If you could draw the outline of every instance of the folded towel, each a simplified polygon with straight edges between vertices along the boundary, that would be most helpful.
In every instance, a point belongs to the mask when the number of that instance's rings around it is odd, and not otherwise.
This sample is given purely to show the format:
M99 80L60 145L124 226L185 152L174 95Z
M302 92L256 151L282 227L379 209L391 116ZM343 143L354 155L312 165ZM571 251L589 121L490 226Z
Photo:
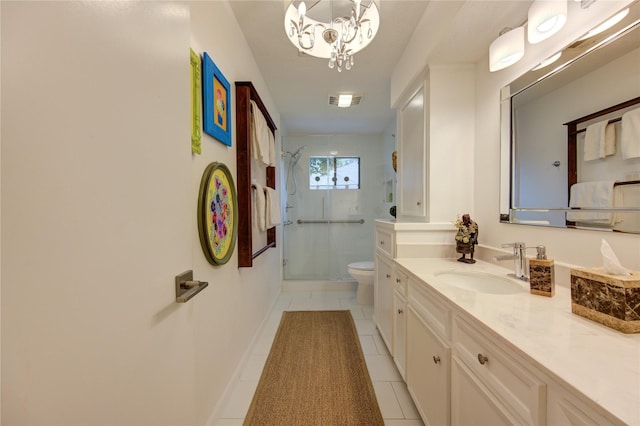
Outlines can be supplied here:
M252 149L255 159L260 161L267 166L271 165L275 165L275 139L262 113L254 101L250 101L252 113L251 116L251 131Z
M269 187L265 187L266 191L266 212L265 216L266 228L268 229L281 223L281 214L279 201L278 194L275 189Z
M614 187L615 181L595 181L578 183L571 186L569 207L576 208L611 208L615 206L614 195ZM585 222L612 225L615 223L615 214L608 212L589 212L573 211L567 213L567 220L575 222Z
M276 157L275 154L275 139L274 134L270 131L268 132L269 142L269 166L275 166Z
M610 156L615 155L616 151L616 137L615 124L608 124L605 128L605 156Z
M256 223L260 231L264 231L267 229L266 224L265 212L266 210L265 192L263 186L258 183L253 183L251 187L255 188L254 192L255 196L254 213L254 223Z
M640 157L640 108L636 108L623 114L621 120L621 132L620 143L622 156L623 160Z
M603 158L607 155L607 134L608 120L604 120L587 126L584 141L584 161L588 161ZM611 151L611 145L613 145L613 153L608 155L615 153L615 132L612 126L609 132L609 151Z

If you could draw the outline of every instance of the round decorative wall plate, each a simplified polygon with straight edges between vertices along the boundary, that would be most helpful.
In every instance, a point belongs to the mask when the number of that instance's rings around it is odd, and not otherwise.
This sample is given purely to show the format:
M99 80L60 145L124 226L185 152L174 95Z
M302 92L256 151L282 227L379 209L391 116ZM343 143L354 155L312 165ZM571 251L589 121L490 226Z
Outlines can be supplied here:
M237 212L237 199L234 181L228 168L224 163L213 162L206 167L201 180L198 203L198 225L200 241L205 256L212 265L219 265L227 263L233 253L237 237L237 227L238 223Z

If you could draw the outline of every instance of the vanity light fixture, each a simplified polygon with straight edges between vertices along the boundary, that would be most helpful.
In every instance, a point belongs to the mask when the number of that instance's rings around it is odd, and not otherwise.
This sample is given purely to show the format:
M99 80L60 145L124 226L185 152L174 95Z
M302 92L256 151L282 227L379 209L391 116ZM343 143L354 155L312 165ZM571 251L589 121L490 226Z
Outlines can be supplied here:
M344 69L350 70L354 64L354 54L363 49L372 41L378 30L380 22L378 0L316 0L308 9L304 1L296 0L291 0L285 10L284 24L286 33L291 43L300 51L312 56L329 59L328 66L340 72ZM334 19L334 2L337 6L336 16ZM329 18L327 21L320 20Z
M575 0L575 2L579 2L581 6L582 9L586 9L592 5L597 0Z
M489 66L491 73L505 68L517 62L523 57L525 45L524 36L524 27L521 26L514 29L506 28L500 32L500 36L492 42L489 48Z
M563 52L559 52L546 59L539 64L532 68L531 71L535 71L543 68L555 62L561 57L562 53Z
M536 0L529 9L528 14L528 39L529 43L534 44L538 43L548 38L560 30L566 22L567 18L567 0Z
M626 17L629 13L629 9L627 8L618 13L609 19L590 31L578 40L584 40L598 34L603 32L612 27Z

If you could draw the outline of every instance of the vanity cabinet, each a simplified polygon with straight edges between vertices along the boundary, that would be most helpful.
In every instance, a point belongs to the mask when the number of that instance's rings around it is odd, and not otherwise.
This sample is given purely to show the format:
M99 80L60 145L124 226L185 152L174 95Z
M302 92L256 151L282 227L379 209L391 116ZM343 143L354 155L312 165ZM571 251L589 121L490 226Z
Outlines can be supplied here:
M407 305L406 296L407 276L400 271L395 270L393 275L394 281L393 311L394 317L393 325L394 329L393 338L393 358L397 368L402 378L406 380L406 351Z
M451 351L449 339L450 335L450 326L451 310L441 303L433 292L411 276L408 281L407 326L406 383L410 394L425 424L436 425L450 425L450 373Z
M394 266L395 275L407 277L406 288L396 281L394 297L395 308L405 303L405 335L402 334L400 315L396 313L396 327L393 331L399 345L403 338L406 347L404 375L408 390L424 423L428 425L533 425L537 426L596 425L617 425L624 424L609 412L539 364L503 337L482 319L482 301L471 293L467 296L474 301L474 311L457 303L416 275L413 266L419 271L423 266L412 259L397 259ZM400 359L399 346L395 346L396 357ZM447 261L437 268L451 267Z
M398 220L404 222L449 223L456 215L466 211L472 211L473 189L468 183L474 179L473 168L469 168L466 161L455 161L462 153L474 151L475 94L475 67L470 64L453 64L439 65L429 64L423 71L405 90L394 106L397 110L397 141L398 159L396 196ZM443 186L441 180L433 177L447 177L448 184Z
M385 343L390 352L393 352L393 324L394 320L393 307L394 288L393 279L393 265L392 260L379 252L375 256L374 295L374 310L375 322L382 339Z
M410 276L408 282L406 337L406 381L409 392L425 424L438 425L482 424L501 425L515 424L526 425L542 425L545 421L546 386L515 354L513 354L485 330L474 324L473 320L457 312L454 306L423 282Z

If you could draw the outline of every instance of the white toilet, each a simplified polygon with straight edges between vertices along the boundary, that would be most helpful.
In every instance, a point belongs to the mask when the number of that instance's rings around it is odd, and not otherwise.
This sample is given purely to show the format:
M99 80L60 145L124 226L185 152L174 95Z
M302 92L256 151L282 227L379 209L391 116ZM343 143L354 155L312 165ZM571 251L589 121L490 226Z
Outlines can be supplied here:
M357 304L373 305L374 299L374 262L368 261L364 261L362 262L356 262L348 265L348 271L351 276L356 279L358 283L357 288Z

